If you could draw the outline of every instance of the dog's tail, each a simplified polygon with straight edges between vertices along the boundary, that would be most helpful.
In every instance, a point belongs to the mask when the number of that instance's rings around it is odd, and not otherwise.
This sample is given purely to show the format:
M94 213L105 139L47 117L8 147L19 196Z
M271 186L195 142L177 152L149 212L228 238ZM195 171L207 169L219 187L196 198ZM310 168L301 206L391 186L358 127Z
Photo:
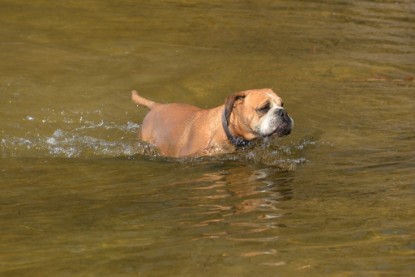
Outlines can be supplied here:
M137 91L133 90L131 96L132 101L136 104L139 105L145 106L150 109L156 105L157 105L157 103L143 97L138 94Z

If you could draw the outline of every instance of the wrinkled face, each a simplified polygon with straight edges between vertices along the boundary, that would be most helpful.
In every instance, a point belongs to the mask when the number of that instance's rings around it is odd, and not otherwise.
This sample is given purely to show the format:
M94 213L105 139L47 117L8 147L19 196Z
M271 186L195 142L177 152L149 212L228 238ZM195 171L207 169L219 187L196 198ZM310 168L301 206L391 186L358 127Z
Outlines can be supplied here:
M252 139L256 137L267 137L275 135L280 137L290 134L293 125L293 121L284 108L282 99L270 89L261 89L257 90L251 90L239 93L239 97L235 100L234 109L235 116L237 117L243 133L242 135L247 139Z

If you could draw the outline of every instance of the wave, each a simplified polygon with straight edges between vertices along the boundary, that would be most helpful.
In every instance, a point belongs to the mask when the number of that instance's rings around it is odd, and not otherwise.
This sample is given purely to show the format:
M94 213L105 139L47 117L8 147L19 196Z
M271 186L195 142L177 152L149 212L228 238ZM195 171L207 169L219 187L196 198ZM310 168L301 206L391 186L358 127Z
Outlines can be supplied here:
M138 140L136 135L141 125L131 122L120 124L101 120L96 122L90 121L83 121L81 125L75 126L69 122L69 127L56 129L50 134L29 134L25 136L4 136L0 142L0 158L18 157L77 158L133 157L131 158L142 157L167 161L186 162L196 162L235 160L277 166L289 170L294 170L297 166L307 162L304 152L306 148L316 144L316 140L308 138L295 143L286 138L267 141L258 141L254 147L230 154L213 157L208 157L173 159L161 157L155 148L147 143Z
M1 154L2 158L13 157L48 157L71 158L83 158L117 156L130 156L139 153L143 153L149 146L136 140L136 133L141 125L130 122L119 125L112 123L106 123L102 121L97 123L91 122L87 122L83 125L72 130L66 130L59 128L49 135L39 135L41 134L29 135L24 137L6 136L1 139L0 144ZM121 138L103 135L102 137L90 130L99 131L111 130L124 134Z

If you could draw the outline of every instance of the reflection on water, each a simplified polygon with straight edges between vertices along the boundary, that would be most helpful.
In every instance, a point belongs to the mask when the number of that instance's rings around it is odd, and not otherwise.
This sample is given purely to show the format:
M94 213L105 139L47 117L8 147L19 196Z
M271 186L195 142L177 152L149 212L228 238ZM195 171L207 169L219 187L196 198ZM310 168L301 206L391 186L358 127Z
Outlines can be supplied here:
M63 2L14 0L0 2L0 207L0 275L11 276L286 276L411 275L415 269L414 222L415 123L413 119L415 62L413 1L241 1L230 3L219 1L113 1ZM183 102L207 108L219 105L234 91L271 86L282 96L296 123L293 133L286 138L259 142L255 147L219 157L172 159L158 157L156 149L138 141L136 135L145 111L131 104L129 92L133 89L159 102Z
M194 219L203 214L203 221L190 224L191 228L200 228L203 238L216 239L220 238L230 240L265 241L273 240L272 230L279 226L275 219L283 216L278 207L280 201L290 200L292 193L291 189L283 184L291 182L282 174L278 174L274 173L276 179L271 178L270 173L263 169L255 170L252 172L246 172L246 169L242 168L213 174L211 173L204 176L199 179L193 179L188 189L195 192L191 192L192 196L189 199L199 204ZM244 176L248 173L251 176Z
M213 268L216 259L205 246L209 240L220 256L229 261L253 256L253 250L262 252L261 247L244 247L243 242L271 243L278 239L279 218L284 216L277 203L289 200L292 196L291 182L292 174L248 167L241 163L210 163L200 164L195 171L192 165L155 162L154 166L163 172L165 176L155 175L150 163L125 159L118 162L126 168L113 169L114 159L96 161L46 160L41 164L34 163L32 159L11 160L9 172L14 168L14 176L25 176L18 188L4 186L8 199L2 202L6 208L1 214L2 220L13 219L2 232L4 257L7 261L9 273L13 273L13 268L17 268L16 274L28 273L25 269L46 265L50 271L40 270L52 274L62 271L68 262L79 264L77 269L70 267L71 273L84 272L91 265L95 274L103 269L128 273L128 267L135 272L142 270L146 273L162 273L171 266L179 265L177 273L186 268L194 272L202 267ZM78 177L62 179L58 185L54 181L61 176L66 176L70 171ZM156 261L169 257L161 268ZM19 241L19 248L10 248ZM219 263L219 269L227 265ZM195 257L195 252L204 250ZM26 247L34 251L25 252ZM138 176L148 176L144 180ZM113 182L106 182L109 177ZM162 184L167 179L171 182Z

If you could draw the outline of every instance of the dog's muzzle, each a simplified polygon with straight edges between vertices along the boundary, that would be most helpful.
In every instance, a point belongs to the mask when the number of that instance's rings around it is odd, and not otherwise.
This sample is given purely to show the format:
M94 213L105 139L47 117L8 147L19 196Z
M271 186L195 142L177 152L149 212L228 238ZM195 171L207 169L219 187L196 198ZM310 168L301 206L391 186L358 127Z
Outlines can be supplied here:
M285 136L290 134L292 129L293 123L293 121L291 117L290 117L285 109L279 109L275 112L277 119L277 126L273 134L277 135L279 137Z

